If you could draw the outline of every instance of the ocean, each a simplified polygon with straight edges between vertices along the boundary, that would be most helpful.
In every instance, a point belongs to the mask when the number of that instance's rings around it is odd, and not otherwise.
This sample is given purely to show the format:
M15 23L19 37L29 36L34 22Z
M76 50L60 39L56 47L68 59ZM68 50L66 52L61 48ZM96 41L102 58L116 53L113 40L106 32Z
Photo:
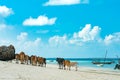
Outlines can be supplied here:
M105 58L107 59L101 58L65 58L65 60L69 60L73 62L78 62L78 66L85 67L83 66L88 67L99 68L110 69L114 69L115 65L118 63L118 59L116 58ZM93 62L91 61L95 61L93 60L105 61L103 60L108 61L113 61L113 63L111 64L105 64L102 66L91 63ZM57 64L56 59L57 58L47 58L47 63L50 64Z

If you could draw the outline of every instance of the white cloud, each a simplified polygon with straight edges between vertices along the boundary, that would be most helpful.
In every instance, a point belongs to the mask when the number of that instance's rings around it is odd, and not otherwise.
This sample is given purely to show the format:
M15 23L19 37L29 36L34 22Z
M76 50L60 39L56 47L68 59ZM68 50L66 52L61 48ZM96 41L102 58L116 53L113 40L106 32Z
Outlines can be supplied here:
M100 26L94 26L94 27L89 33L91 37L91 40L98 39L99 37L101 28L98 27Z
M28 55L28 53L31 54L38 54L39 52L39 50L40 46L43 46L39 44L41 43L41 38L37 38L34 40L30 40L28 37L28 33L24 32L21 32L20 35L17 36L17 40L15 44L17 50L15 51L19 52L23 51L27 53Z
M38 26L51 25L55 24L55 22L57 18L56 17L48 19L48 17L46 16L41 16L43 15L39 16L38 18L33 18L31 17L27 19L23 22L23 25L28 26Z
M0 32L6 30L7 31L8 30L12 30L13 28L13 26L12 25L8 25L3 23L0 23Z
M13 14L13 12L12 8L8 8L5 6L0 6L0 16L2 17L6 17L12 14Z
M66 35L62 36L59 36L58 35L51 37L49 40L50 47L51 46L57 46L63 44L61 45L65 44L63 45L67 44L67 36Z
M101 30L102 29L97 26L93 26L95 27L91 28L91 24L86 24L86 25L81 31L77 32L74 33L72 39L71 38L70 43L74 44L78 44L81 45L81 43L91 41L95 41L95 40L99 41L100 40L100 36L99 35Z
M111 34L105 37L104 42L106 45L112 44L113 42L113 44L117 42L119 45L120 41L120 32L116 32L118 33Z
M45 6L49 6L62 5L68 5L81 4L85 4L89 3L89 0L50 0L43 5Z
M41 41L41 38L37 38L33 41L26 41L24 44L24 48L28 49L29 47L29 50L32 46L32 49L37 46L38 47Z
M99 55L97 54L99 51L103 51L107 48L109 52L110 56L107 57L112 57L115 55L112 53L119 53L120 39L120 32L112 34L109 35L105 37L106 38L102 40L101 43L97 42L99 39L100 37L101 39L100 34L101 28L97 26L93 26L93 27L89 24L87 24L84 28L77 32L73 33L73 35L71 36L67 35L59 36L61 35L56 35L48 39L48 44L45 40L46 43L42 42L42 39L38 37L39 38L36 38L32 37L32 40L30 39L28 33L24 32L22 32L17 36L15 38L17 37L17 40L12 40L8 38L8 39L2 37L1 39L0 37L0 45L6 45L13 44L15 46L16 50L16 52L19 52L24 51L26 54L33 55L35 54L36 55L48 57L58 57L56 56L65 57L80 57L78 56L84 57L88 57L89 54L89 57L99 57L103 55L104 57L104 52ZM106 46L105 44L110 44L110 46ZM22 39L22 43L21 41ZM82 45L83 44L85 45Z
M0 31L5 29L7 26L4 24L0 24Z
M100 42L102 40L100 36L100 34L101 28L97 26L94 26L92 29L91 24L86 24L84 28L78 32L74 32L73 36L68 39L68 36L67 35L61 36L56 35L56 36L51 37L49 40L50 45L57 46L63 44L73 44L81 46L83 46L81 45L87 42L92 42L90 41L94 42L97 41L95 42Z
M28 35L29 34L25 32L21 32L20 35L17 36L17 40L21 41L25 41Z
M0 6L0 32L4 30L8 31L6 30L10 29L9 30L13 29L13 27L14 26L10 25L5 24L5 22L4 18L12 14L13 14L12 8L8 8L5 6Z
M106 36L104 40L105 44L110 44L113 38L113 35L109 35L107 36Z
M10 45L12 42L9 40L0 39L0 45Z
M18 53L22 51L24 51L26 54L33 55L35 54L38 55L40 51L40 47L42 46L41 42L41 38L36 38L35 40L31 40L27 38L29 40L25 40L22 42L18 40L17 40L15 44L14 44L16 48L16 52Z

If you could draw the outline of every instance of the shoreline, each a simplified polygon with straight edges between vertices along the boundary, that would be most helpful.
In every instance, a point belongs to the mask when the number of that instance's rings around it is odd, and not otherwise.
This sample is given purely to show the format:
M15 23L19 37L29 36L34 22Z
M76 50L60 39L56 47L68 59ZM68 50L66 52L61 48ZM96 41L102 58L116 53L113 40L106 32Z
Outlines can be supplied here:
M56 64L47 64L47 66L45 67L34 66L30 65L22 64L17 64L13 62L12 63L8 62L0 61L0 69L1 67L0 76L0 80L116 80L120 78L120 71L118 70L113 70L103 69L99 69L91 67L84 67L82 66L78 67L78 71L75 71L74 67L71 68L71 71L67 70L62 70L58 69L58 65Z
M78 65L78 67L84 67L93 69L97 69L110 70L114 70L114 67L110 67L98 66L94 64L92 64L89 66L90 65ZM46 64L50 64L55 65L59 63L55 62L49 62ZM107 65L106 63L105 65ZM93 65L92 67L91 65ZM76 60L76 62L77 62L77 61ZM111 64L110 63L110 65L111 65ZM114 64L114 66L115 66L115 65ZM117 69L116 68L116 70L117 70Z

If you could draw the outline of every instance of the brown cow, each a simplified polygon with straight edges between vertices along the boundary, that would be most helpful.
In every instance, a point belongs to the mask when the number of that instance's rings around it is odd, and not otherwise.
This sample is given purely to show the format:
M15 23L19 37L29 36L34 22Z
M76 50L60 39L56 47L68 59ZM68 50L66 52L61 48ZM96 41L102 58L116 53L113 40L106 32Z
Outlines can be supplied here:
M21 65L22 64L24 64L25 58L25 53L24 52L20 52L19 56L20 56Z
M64 67L65 70L67 66L67 69L71 70L72 69L70 68L75 66L77 72L78 63L76 62L70 62L69 60L65 60L63 63Z
M44 63L46 68L46 58L41 57L37 57L38 62L38 66L44 67L43 66Z
M37 56L33 55L31 57L31 61L30 61L32 65L37 66Z
M76 71L77 71L78 66L78 62L70 62L70 67L75 67Z
M64 60L63 63L65 71L67 66L67 69L71 70L70 69L70 61L68 60Z

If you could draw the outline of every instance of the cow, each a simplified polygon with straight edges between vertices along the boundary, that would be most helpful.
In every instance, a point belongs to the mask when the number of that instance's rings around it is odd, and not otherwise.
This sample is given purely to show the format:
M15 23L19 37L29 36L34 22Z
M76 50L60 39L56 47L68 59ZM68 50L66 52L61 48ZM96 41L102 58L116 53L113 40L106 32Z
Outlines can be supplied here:
M70 60L65 60L63 61L64 69L65 70L66 70L66 66L69 71L71 66L70 65Z
M75 67L76 72L78 69L78 62L70 62L70 67Z
M39 66L43 67L44 64L46 68L46 58L41 57L37 57L38 65Z
M78 64L77 62L71 62L70 60L66 60L63 62L64 68L65 71L67 66L67 70L71 70L71 67L75 67L75 69L77 72Z
M35 66L37 66L37 56L35 55L31 55L31 59L30 63Z
M24 52L20 52L19 56L20 58L21 64L24 64L25 62L25 53Z
M64 58L56 58L57 63L58 61L59 69L63 69L64 65L63 66Z

